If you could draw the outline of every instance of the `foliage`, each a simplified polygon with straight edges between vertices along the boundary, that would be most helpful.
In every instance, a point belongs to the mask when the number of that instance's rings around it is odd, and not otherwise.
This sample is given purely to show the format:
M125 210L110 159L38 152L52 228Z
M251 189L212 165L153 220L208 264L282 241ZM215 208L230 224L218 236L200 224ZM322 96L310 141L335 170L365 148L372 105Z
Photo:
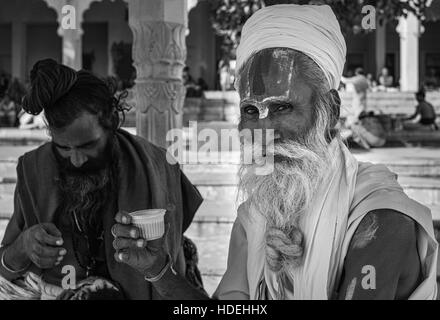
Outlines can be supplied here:
M415 14L423 21L428 0L409 0L405 1L397 0L209 0L211 5L211 18L213 26L217 33L222 39L222 46L223 60L226 64L235 57L235 48L239 40L241 29L246 20L256 11L264 6L289 3L296 4L327 4L332 7L341 25L342 30L345 34L367 32L361 28L361 23L364 16L361 9L367 5L375 6L377 19L380 24L387 23L407 14L411 12Z

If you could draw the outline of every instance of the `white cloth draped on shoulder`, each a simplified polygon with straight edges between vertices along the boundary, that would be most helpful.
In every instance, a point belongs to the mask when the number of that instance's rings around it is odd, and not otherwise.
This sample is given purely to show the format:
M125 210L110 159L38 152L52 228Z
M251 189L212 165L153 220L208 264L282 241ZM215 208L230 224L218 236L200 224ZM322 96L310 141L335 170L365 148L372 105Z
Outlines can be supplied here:
M335 140L330 146L334 161L329 168L328 174L316 195L310 210L301 218L300 226L304 234L305 243L304 262L300 267L290 270L289 274L293 287L292 292L285 290L285 298L294 300L309 299L325 300L333 298L341 275L344 261L351 240L362 219L368 212L379 209L390 209L398 211L414 219L419 225L417 237L418 250L423 272L424 280L409 299L435 299L437 295L436 273L438 244L435 239L430 210L407 197L397 182L397 177L384 166L358 162L346 147ZM240 206L231 237L227 270L214 296L220 299L262 299L259 288L262 279L264 279L271 297L276 297L277 287L276 275L266 267L265 252L265 238L266 222L263 216L251 205L245 203Z

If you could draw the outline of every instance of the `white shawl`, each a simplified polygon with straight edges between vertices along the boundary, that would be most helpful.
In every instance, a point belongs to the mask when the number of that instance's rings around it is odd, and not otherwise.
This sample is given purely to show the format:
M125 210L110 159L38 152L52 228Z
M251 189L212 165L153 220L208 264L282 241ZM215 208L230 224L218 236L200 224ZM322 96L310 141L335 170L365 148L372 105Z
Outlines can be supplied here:
M417 245L424 276L424 280L409 299L435 299L437 294L436 274L438 245L435 239L430 210L407 197L397 182L396 175L389 171L385 166L359 163L344 145L333 141L331 149L335 156L326 179L314 200L313 205L301 222L301 226L305 239L304 264L290 272L294 288L294 294L287 293L287 299L328 299L332 298L340 279L345 257L352 238L361 220L368 212L379 209L392 209L406 214L419 223ZM251 206L246 203L240 207L231 237L227 270L214 296L220 299L255 299L259 297L259 287L261 279L265 278L270 295L276 297L277 282L274 274L265 267L265 235L266 223L264 217Z

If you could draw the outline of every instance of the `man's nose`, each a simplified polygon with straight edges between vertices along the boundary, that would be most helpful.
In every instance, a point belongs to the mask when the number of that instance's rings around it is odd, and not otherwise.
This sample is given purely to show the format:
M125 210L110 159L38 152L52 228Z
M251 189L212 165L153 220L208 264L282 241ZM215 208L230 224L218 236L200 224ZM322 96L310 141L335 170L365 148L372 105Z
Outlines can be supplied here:
M257 128L260 129L266 130L269 129L274 129L273 127L273 123L269 116L261 119L260 118L257 122Z
M82 153L75 150L73 150L71 155L70 158L72 165L78 168L82 167L83 164L87 161L87 157Z

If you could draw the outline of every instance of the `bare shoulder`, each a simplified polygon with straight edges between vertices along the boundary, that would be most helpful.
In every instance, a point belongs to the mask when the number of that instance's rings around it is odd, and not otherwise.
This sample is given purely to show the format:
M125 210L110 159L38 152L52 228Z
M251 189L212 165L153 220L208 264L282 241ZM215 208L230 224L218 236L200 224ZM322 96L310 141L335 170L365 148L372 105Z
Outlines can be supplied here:
M406 244L410 245L416 238L416 222L408 216L400 212L389 209L378 209L370 212L363 218L353 237L351 245L352 249L358 249L363 248L370 244L375 242L385 246L396 245L402 248Z

